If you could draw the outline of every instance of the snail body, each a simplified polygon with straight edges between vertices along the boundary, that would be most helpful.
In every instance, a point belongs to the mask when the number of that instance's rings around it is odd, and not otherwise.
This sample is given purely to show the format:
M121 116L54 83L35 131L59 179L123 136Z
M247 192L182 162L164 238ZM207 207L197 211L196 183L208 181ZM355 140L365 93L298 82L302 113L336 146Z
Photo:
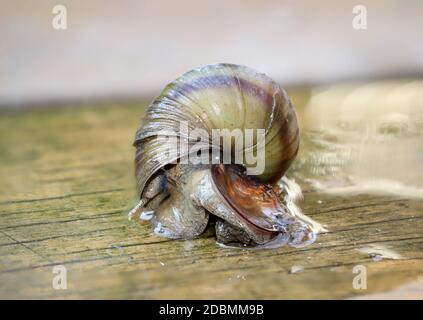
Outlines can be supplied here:
M135 169L140 202L130 213L130 217L149 211L156 233L172 238L190 239L202 234L209 223L211 213L215 222L215 228L218 241L226 243L235 242L252 245L268 243L277 237L282 237L288 242L314 242L314 236L308 225L291 214L280 198L281 192L278 183L296 156L299 146L299 131L296 113L285 91L270 78L246 67L229 64L217 64L202 67L188 72L169 84L149 107L136 135L134 144L136 148ZM216 130L231 132L229 151L212 138ZM188 161L200 149L207 152L201 163ZM257 163L263 163L261 170L253 171L259 167ZM249 130L250 136L247 144L247 135L242 135ZM239 141L246 141L240 148ZM188 134L194 130L196 135ZM255 168L251 160L255 160Z

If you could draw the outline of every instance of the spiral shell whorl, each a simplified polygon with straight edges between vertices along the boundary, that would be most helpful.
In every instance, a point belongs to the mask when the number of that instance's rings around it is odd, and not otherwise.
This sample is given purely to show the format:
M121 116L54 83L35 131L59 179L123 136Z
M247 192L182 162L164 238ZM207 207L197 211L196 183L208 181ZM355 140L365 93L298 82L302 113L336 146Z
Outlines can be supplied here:
M180 121L187 122L190 130L198 128L207 131L211 137L211 129L265 129L265 170L258 178L263 181L272 183L280 179L288 168L297 153L299 145L299 132L296 114L286 93L273 80L266 76L243 66L228 64L218 64L201 67L188 72L166 86L160 96L155 99L148 109L141 125L137 132L134 144L137 148L135 162L138 187L141 195L147 182L155 172L167 164L186 155L179 153L174 158L164 161L162 154L169 148L158 139L158 132L168 132L175 135L179 139L187 139L189 146L198 143L180 131Z

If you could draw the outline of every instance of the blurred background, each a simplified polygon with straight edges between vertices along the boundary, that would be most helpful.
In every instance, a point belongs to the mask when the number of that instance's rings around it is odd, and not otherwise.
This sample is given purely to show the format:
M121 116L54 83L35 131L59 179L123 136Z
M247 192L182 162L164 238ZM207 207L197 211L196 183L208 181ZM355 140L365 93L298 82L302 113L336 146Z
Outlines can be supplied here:
M36 0L0 0L0 108L15 109L30 105L60 104L90 99L128 98L151 97L158 94L164 85L188 70L205 64L227 62L246 65L267 74L285 86L327 84L342 80L361 79L377 79L389 77L422 75L423 69L423 4L421 0L309 1L254 0L206 1L125 0L121 1L103 0ZM67 8L67 30L56 30L52 27L53 7L60 4ZM356 30L352 27L353 9L357 5L364 5L367 10L367 30Z

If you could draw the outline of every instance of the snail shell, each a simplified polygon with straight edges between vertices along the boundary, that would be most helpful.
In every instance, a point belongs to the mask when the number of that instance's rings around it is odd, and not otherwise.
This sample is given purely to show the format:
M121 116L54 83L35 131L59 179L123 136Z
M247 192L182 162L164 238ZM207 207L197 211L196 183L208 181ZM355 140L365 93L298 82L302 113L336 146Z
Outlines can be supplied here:
M167 164L162 158L163 150L168 150L169 146L158 140L157 132L176 132L177 139L188 139L189 147L197 143L179 129L181 121L187 121L190 129L199 128L206 130L212 136L211 129L265 129L265 169L263 173L257 176L261 181L273 183L279 180L286 171L296 155L299 147L299 130L295 111L285 91L270 78L247 67L229 64L217 64L202 67L188 72L166 86L162 93L153 102L148 109L142 124L137 132L134 144L137 148L135 162L137 182L140 196L147 182L155 172ZM179 152L173 159L168 159L168 163L187 155ZM215 147L210 140L210 148Z
M173 234L172 238L191 238L202 233L207 225L209 212L224 220L216 223L216 233L240 240L251 239L255 243L265 243L286 229L287 225L295 224L295 219L285 212L279 199L276 184L284 174L297 154L299 146L299 129L295 111L285 91L269 77L243 66L228 64L216 64L201 67L188 72L167 85L160 95L150 105L136 134L134 145L136 149L135 166L136 178L141 202L130 212L130 216L142 210L153 210L156 215L156 227L169 226L173 224L183 225L182 230ZM245 153L253 148L264 163L264 170L254 177L247 176L244 171L250 164L243 160L235 165L227 164L210 166L174 165L188 156L191 148L199 141L180 128L182 122L187 124L189 130L200 129L207 133L207 137L213 137L212 129L242 130L251 129L253 133L260 129L264 130L264 150L258 150L258 137L254 136L253 145L247 146L239 152ZM162 139L164 135L171 135L180 143L186 143L188 148L180 148L171 156L162 156L175 145L175 140ZM205 147L210 150L222 148L209 138ZM171 217L175 212L179 212L177 218ZM301 237L307 236L297 230Z

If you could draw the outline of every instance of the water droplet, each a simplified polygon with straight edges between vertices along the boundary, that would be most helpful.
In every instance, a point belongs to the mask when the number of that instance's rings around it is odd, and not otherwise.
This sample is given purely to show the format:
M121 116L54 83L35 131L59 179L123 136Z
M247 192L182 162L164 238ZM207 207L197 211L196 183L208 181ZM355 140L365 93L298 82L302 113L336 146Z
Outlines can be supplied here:
M151 211L143 211L140 216L140 220L142 220L146 221L151 220L151 219L154 215L154 211L150 210Z
M379 254L370 254L371 259L375 262L378 262L383 260L383 256Z
M293 265L290 270L290 273L293 274L300 272L304 270L304 267L299 265Z

